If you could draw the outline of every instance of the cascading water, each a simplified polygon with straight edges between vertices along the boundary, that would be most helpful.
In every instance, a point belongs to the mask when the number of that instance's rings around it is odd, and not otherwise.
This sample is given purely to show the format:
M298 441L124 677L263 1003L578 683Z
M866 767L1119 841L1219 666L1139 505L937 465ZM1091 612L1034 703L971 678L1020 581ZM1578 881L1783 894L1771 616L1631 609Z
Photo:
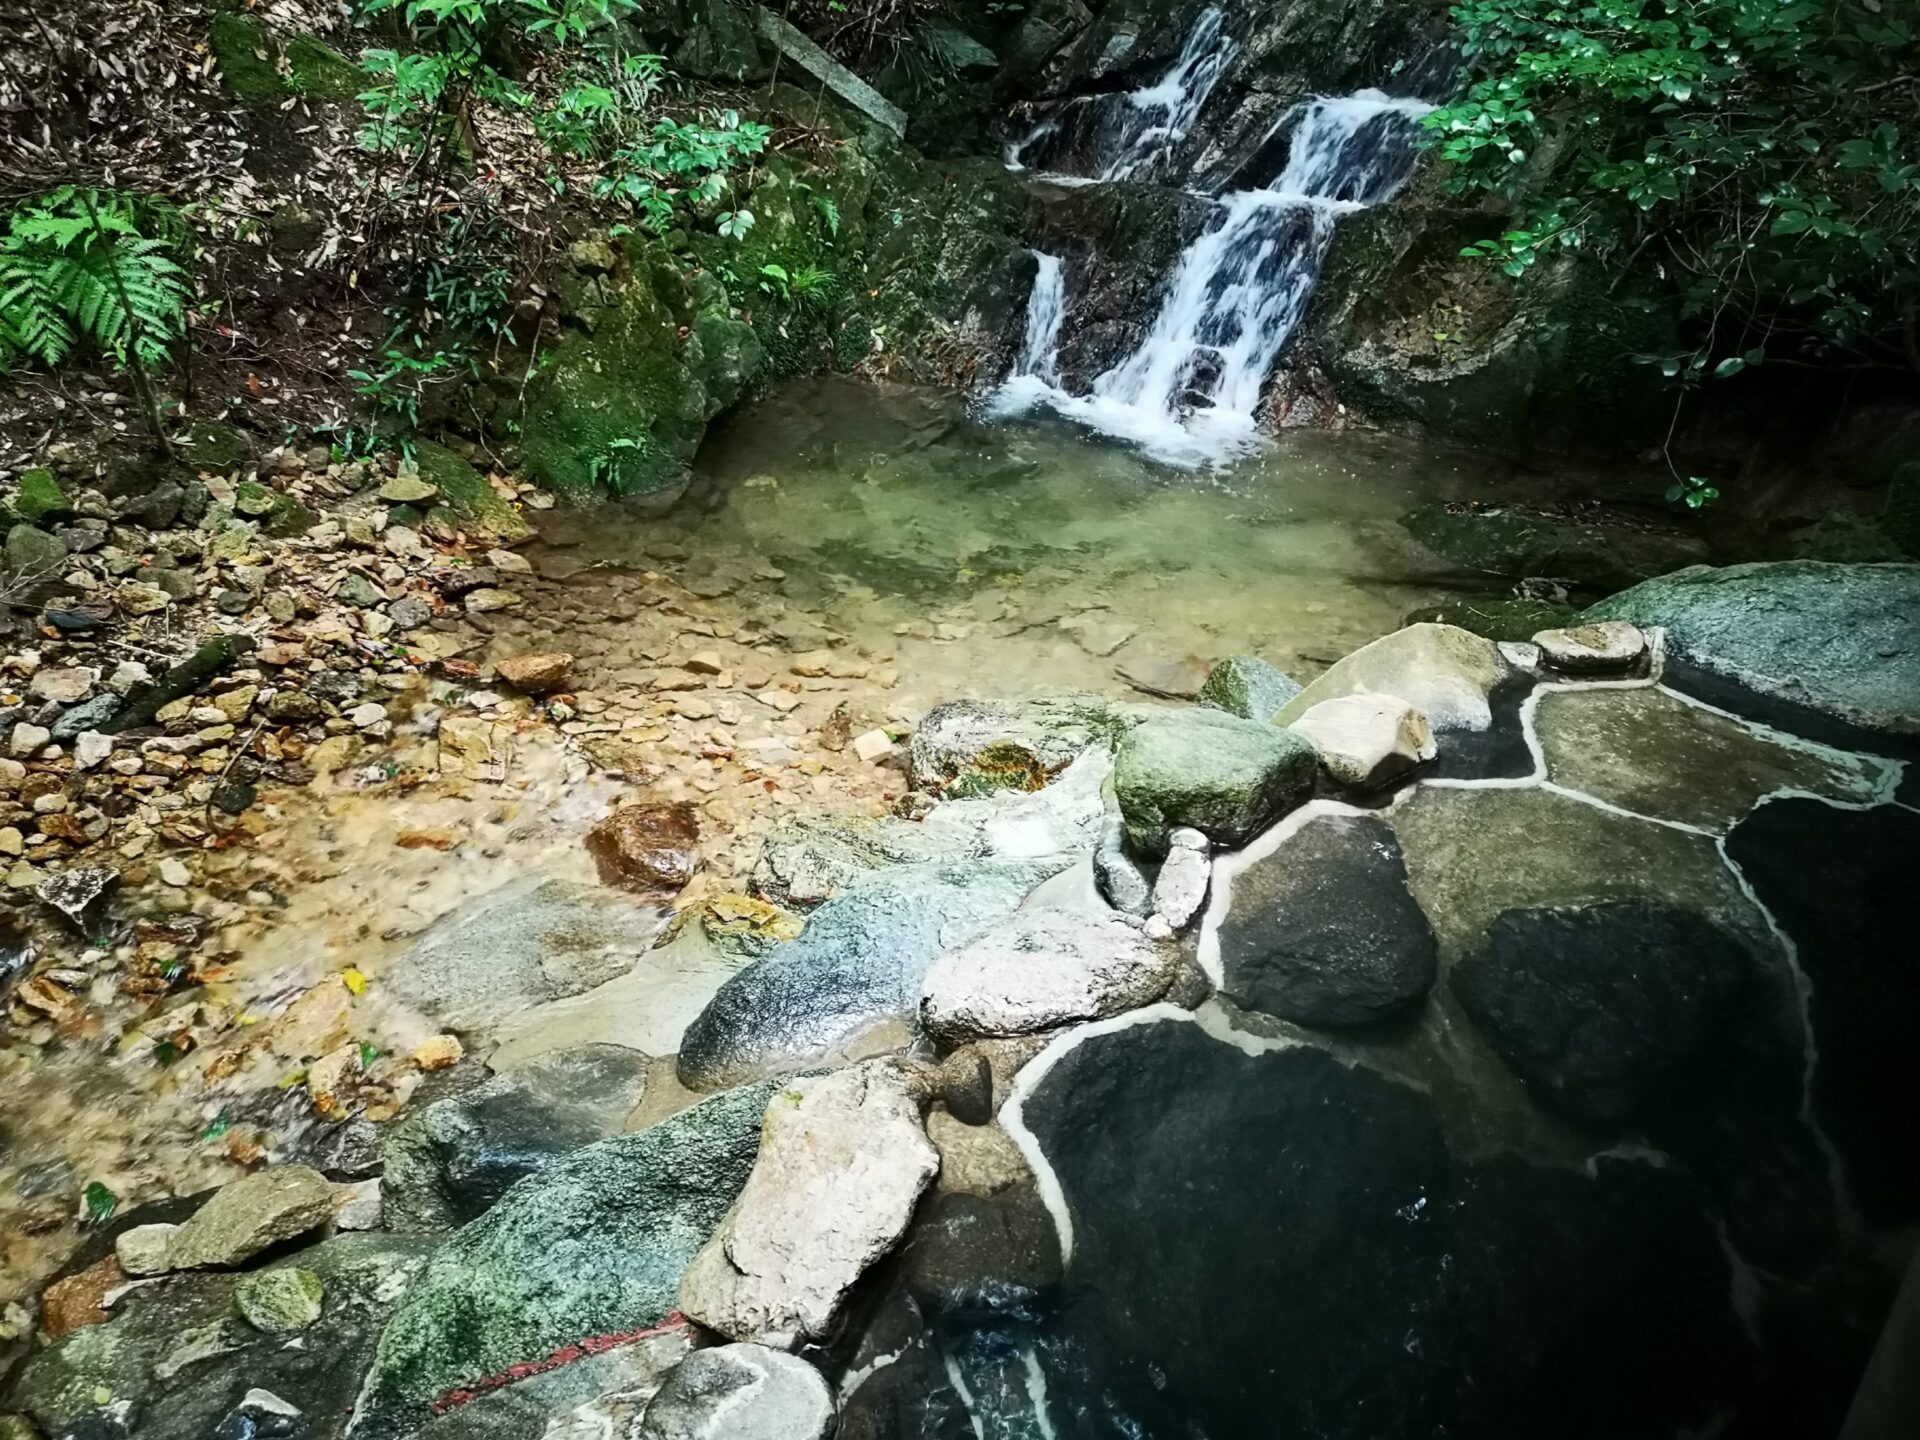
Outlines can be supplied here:
M1032 377L1048 384L1058 383L1058 355L1059 339L1065 316L1066 302L1064 261L1060 257L1036 250L1037 273L1029 299L1023 348L1013 371L1014 377Z
M1182 255L1164 288L1160 310L1136 352L1097 378L1086 395L1069 395L1054 377L1023 363L992 403L994 413L1007 417L1042 405L1097 430L1134 442L1155 458L1186 467L1221 462L1245 450L1257 435L1256 410L1269 372L1305 312L1340 215L1390 200L1414 168L1418 118L1432 108L1421 100L1365 90L1343 97L1317 97L1292 108L1276 127L1290 130L1289 156L1282 173L1267 188L1233 193L1216 203L1217 215ZM1149 96L1167 123L1131 132L1127 157L1109 161L1101 178L1110 180L1164 152L1174 131L1190 125L1206 95L1234 54L1216 11L1207 11L1167 80L1137 96ZM1055 278L1042 273L1029 306L1029 350L1037 315L1057 326L1065 295L1040 290Z
M1155 84L1122 94L1085 97L1072 102L1068 116L1043 121L1008 151L1007 162L1016 168L1028 168L1030 152L1048 153L1057 145L1077 142L1091 152L1093 162L1086 176L1051 175L1053 179L1087 183L1154 178L1187 137L1202 108L1237 53L1237 44L1225 33L1222 11L1210 9L1201 12L1172 67Z

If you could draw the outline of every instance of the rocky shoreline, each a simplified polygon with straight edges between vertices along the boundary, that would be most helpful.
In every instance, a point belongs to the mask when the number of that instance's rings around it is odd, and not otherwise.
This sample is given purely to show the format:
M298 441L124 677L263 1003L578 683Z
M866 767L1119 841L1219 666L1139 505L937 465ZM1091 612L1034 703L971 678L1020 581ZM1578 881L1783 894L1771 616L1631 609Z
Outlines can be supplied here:
M858 823L795 814L771 829L738 893L711 890L695 802L598 790L540 843L577 846L574 873L474 895L365 972L350 967L270 1020L283 1038L304 1010L361 1006L352 1041L314 1055L279 1101L275 1149L210 1196L107 1208L46 1294L8 1390L19 1435L922 1436L954 1420L1059 1424L1078 1414L1146 1428L1203 1415L1211 1433L1260 1435L1333 1412L1377 1434L1537 1430L1572 1385L1594 1405L1594 1433L1656 1433L1777 1403L1825 1423L1849 1398L1845 1367L1813 1377L1774 1327L1834 1323L1864 1359L1877 1305L1835 1308L1842 1275L1890 1297L1875 1238L1920 1216L1896 1095L1918 1093L1897 1018L1913 984L1887 961L1897 859L1915 838L1904 763L1920 707L1846 643L1865 615L1905 654L1920 652L1920 579L1910 566L1801 567L1788 574L1695 570L1627 592L1584 623L1515 643L1422 623L1375 641L1304 685L1249 656L1222 660L1192 706L1081 697L945 703L847 762L911 797ZM481 716L491 753L520 713L587 747L572 701L513 699L439 713L441 772L493 787L464 717ZM1698 674L1871 736L1870 753L1776 731L1687 694ZM1761 645L1733 607L1789 603L1802 586L1795 651ZM499 657L495 673L555 694L567 665L555 654ZM1519 1333L1532 1336L1511 1394L1467 1385ZM1380 1313L1408 1314L1416 1343L1368 1348ZM314 730L376 744L348 711ZM1288 1379L1257 1379L1277 1333ZM214 1028L193 1060L236 1053ZM1217 1317L1174 1338L1162 1316ZM826 653L821 674L873 662ZM1656 1294L1684 1297L1649 1329Z

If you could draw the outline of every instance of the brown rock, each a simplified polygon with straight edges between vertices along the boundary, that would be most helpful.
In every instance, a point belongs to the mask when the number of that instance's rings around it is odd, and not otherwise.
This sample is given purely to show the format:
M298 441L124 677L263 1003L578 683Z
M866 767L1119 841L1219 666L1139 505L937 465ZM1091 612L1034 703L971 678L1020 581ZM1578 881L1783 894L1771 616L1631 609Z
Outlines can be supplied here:
M566 683L573 669L576 657L567 653L522 654L497 661L494 666L496 677L516 689L528 693L542 693L558 689Z
M1134 689L1163 698L1190 700L1197 698L1207 679L1210 667L1207 662L1194 657L1177 658L1157 655L1129 657L1116 666L1116 673Z
M639 804L623 806L589 832L586 843L604 883L629 890L663 896L677 894L692 878L697 862L696 848L699 837L698 814L689 802Z
M106 1294L128 1282L115 1257L109 1256L88 1269L49 1285L42 1295L41 1327L49 1342L56 1341L80 1328L105 1323L112 1318L101 1304Z

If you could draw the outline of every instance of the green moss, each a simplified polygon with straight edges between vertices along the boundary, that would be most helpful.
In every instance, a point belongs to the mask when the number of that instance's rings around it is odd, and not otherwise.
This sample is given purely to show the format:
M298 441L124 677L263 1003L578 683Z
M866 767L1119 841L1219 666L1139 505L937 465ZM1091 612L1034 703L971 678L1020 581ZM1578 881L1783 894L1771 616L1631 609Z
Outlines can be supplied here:
M271 509L260 523L268 535L283 538L304 533L318 522L318 516L290 495L275 493Z
M221 472L237 469L251 459L251 448L245 436L233 426L215 422L197 422L191 426L183 448L190 463L198 469Z
M9 506L15 518L38 526L49 517L66 512L69 508L69 501L51 470L42 467L27 470L21 475L18 489Z
M531 471L555 488L582 493L594 491L672 501L685 486L688 465L710 420L738 397L764 357L752 327L727 314L725 290L709 275L685 276L659 243L635 239L629 246L627 276L601 293L605 303L584 316L588 332L571 335L552 350L529 388L522 430L522 454Z
M210 46L223 79L236 96L249 103L273 103L285 97L290 88L276 66L277 48L267 24L255 18L235 13L223 13L214 18L210 34Z
M1402 624L1437 623L1451 625L1495 641L1525 642L1542 630L1563 627L1574 623L1579 611L1571 605L1513 597L1481 597L1457 600L1408 612Z
M343 101L354 99L366 86L365 77L354 62L315 37L297 34L287 42L285 49L291 89L296 93L320 99Z
M224 12L213 20L209 42L223 78L234 93L249 104L274 104L294 94L335 101L350 100L365 87L362 74L353 62L317 38L307 35L294 35L283 42L267 24L253 16Z
M436 488L442 503L431 513L445 516L455 527L510 543L532 538L535 532L514 508L494 492L482 475L468 462L444 446L428 440L416 443L415 460L421 478Z

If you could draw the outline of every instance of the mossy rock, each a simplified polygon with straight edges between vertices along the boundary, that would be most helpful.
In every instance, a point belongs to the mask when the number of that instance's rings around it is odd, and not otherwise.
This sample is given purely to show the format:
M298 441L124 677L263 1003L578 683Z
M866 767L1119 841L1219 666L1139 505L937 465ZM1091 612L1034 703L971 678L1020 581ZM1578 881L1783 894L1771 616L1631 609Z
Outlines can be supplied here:
M472 534L486 535L508 544L529 540L536 534L531 525L507 502L497 495L476 468L449 448L431 441L418 441L415 448L415 462L422 479L436 488L442 503L431 513L447 515L453 525Z
M1907 557L1920 559L1920 459L1898 466L1889 487L1884 511L1880 519L1880 528Z
M317 38L302 33L282 41L270 26L256 17L231 12L215 16L210 33L210 45L223 78L233 93L248 104L273 104L294 95L334 101L352 100L365 86L365 78L355 63Z
M353 61L323 42L309 35L296 35L288 41L285 48L290 86L294 93L318 99L341 101L352 100L367 87L366 77Z
M40 525L49 518L65 514L70 507L68 498L51 470L37 466L22 473L17 491L7 506L14 518L32 525Z
M1211 669L1198 697L1202 704L1243 718L1270 722L1303 688L1300 683L1267 662L1251 656L1230 656L1216 663Z
M310 1270L288 1266L247 1274L235 1285L234 1306L253 1328L268 1334L290 1334L307 1328L320 1319L325 1296L324 1281Z
M1849 512L1835 511L1826 515L1801 537L1794 547L1794 558L1839 563L1872 563L1900 561L1906 553L1887 531L1883 521Z
M553 488L582 494L596 492L647 499L665 509L685 491L691 460L711 419L738 398L764 356L753 327L728 315L724 290L709 275L685 275L659 242L638 242L629 250L625 274L599 292L606 303L589 309L587 331L563 339L528 389L522 432L522 453L530 470Z
M234 426L218 422L203 421L192 424L182 448L184 458L196 469L214 472L230 472L248 464L252 458L252 447L244 434Z

